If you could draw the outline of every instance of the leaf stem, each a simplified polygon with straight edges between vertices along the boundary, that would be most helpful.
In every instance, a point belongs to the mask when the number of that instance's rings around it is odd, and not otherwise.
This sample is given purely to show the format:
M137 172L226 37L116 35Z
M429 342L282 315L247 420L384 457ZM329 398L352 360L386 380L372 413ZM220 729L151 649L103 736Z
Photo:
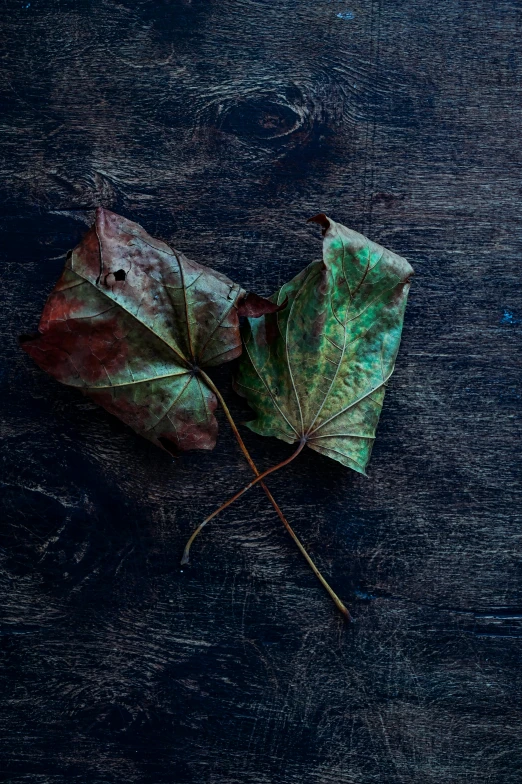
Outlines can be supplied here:
M269 474L281 468L291 462L302 450L306 442L302 441L299 445L298 449L287 459L260 474L258 473L255 479L253 480L225 502L205 519L193 532L186 545L181 562L182 565L188 563L191 544L206 524L235 501L256 484L261 481Z
M281 521L296 544L299 550L322 585L328 593L340 611L349 622L351 615L346 607L322 575L295 533L266 485L262 480L262 477L246 447L226 403L218 389L204 371L199 371L205 382L217 397L233 431L242 452L256 477L256 481L251 483L248 488L259 482ZM207 522L221 511L222 507L202 523L193 533L186 545L182 560L182 564L188 563L191 544ZM300 448L291 458L292 460L302 448L300 444ZM282 467L283 463L268 472ZM235 496L228 504L240 496ZM241 493L246 492L247 487Z
M241 450L254 474L259 477L259 472L245 444L225 401L220 392L211 379L203 370L199 370L200 374L202 378L216 396L222 408L234 434ZM261 481L261 486L264 490L278 514L281 518L282 513L265 484Z

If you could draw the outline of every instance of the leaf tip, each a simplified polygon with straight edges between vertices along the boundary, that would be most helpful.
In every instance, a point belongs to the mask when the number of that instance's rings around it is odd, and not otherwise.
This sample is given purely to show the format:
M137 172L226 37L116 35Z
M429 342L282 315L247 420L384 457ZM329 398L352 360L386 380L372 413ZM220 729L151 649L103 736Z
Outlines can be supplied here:
M323 237L330 227L331 223L330 219L323 213L319 213L307 219L307 223L313 222L318 223L321 227L321 231Z
M95 224L98 225L102 222L104 221L106 211L104 207L100 206L96 208L95 213Z
M165 451L169 453L175 459L179 458L179 449L176 443L170 438L164 436L160 436L157 440L157 444Z
M96 218L102 218L112 213L103 206L98 206L96 209L95 214Z

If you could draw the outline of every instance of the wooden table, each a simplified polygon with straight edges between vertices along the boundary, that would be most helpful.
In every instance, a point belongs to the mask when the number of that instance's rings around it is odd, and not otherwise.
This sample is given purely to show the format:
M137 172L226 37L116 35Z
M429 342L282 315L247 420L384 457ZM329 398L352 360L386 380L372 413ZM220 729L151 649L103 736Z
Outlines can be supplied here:
M1 259L2 402L1 651L0 779L13 784L517 784L522 780L520 514L520 342L522 333L521 240L521 7L517 1L339 0L4 0L0 67L2 164ZM249 478L249 472L223 417L217 449L173 460L78 394L47 377L18 349L17 336L32 331L69 250L80 240L99 204L140 222L149 232L265 295L320 255L320 232L305 219L320 210L407 257L416 269L396 373L389 387L368 479L310 451L268 483L315 559L357 618L347 627L302 560L259 487L211 524L194 546L191 568L178 566L183 546L194 525ZM243 432L259 466L267 467L289 454L288 445ZM228 367L213 374L240 421L249 411L230 389Z

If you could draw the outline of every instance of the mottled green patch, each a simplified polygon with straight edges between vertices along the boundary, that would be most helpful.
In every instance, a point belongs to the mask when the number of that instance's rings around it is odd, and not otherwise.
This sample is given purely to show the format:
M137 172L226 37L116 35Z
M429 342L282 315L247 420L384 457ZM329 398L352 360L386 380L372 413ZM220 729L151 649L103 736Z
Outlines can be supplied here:
M321 221L326 228L323 249L323 262L314 262L281 289L272 299L279 304L288 297L288 306L277 314L248 320L243 330L244 350L235 382L236 390L246 397L257 418L247 425L254 432L293 443L305 439L311 448L363 474L369 459L384 396L385 386L392 373L399 345L412 268L406 260L355 232L322 216Z

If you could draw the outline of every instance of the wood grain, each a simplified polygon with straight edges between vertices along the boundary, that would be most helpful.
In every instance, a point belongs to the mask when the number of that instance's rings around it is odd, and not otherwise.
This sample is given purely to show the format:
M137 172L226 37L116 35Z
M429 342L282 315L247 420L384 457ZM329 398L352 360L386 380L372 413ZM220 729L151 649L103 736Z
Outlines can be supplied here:
M520 212L521 106L520 4L514 0L416 1L258 0L5 0L2 7L0 244L3 304L0 310L2 407L1 648L0 778L13 784L112 783L193 784L518 784L522 778L520 515L520 344L522 324ZM192 566L181 571L178 560L192 527L250 476L223 417L215 453L172 460L76 393L45 377L18 348L17 335L33 331L69 248L78 243L99 204L127 216L198 261L208 262L246 287L268 295L321 252L319 232L304 221L320 210L408 258L416 271L397 368L387 396L367 480L311 452L269 480L270 489L358 622L345 628L258 488L209 526L193 548ZM287 457L288 446L244 433L261 469ZM223 370L214 374L239 420L249 415Z

